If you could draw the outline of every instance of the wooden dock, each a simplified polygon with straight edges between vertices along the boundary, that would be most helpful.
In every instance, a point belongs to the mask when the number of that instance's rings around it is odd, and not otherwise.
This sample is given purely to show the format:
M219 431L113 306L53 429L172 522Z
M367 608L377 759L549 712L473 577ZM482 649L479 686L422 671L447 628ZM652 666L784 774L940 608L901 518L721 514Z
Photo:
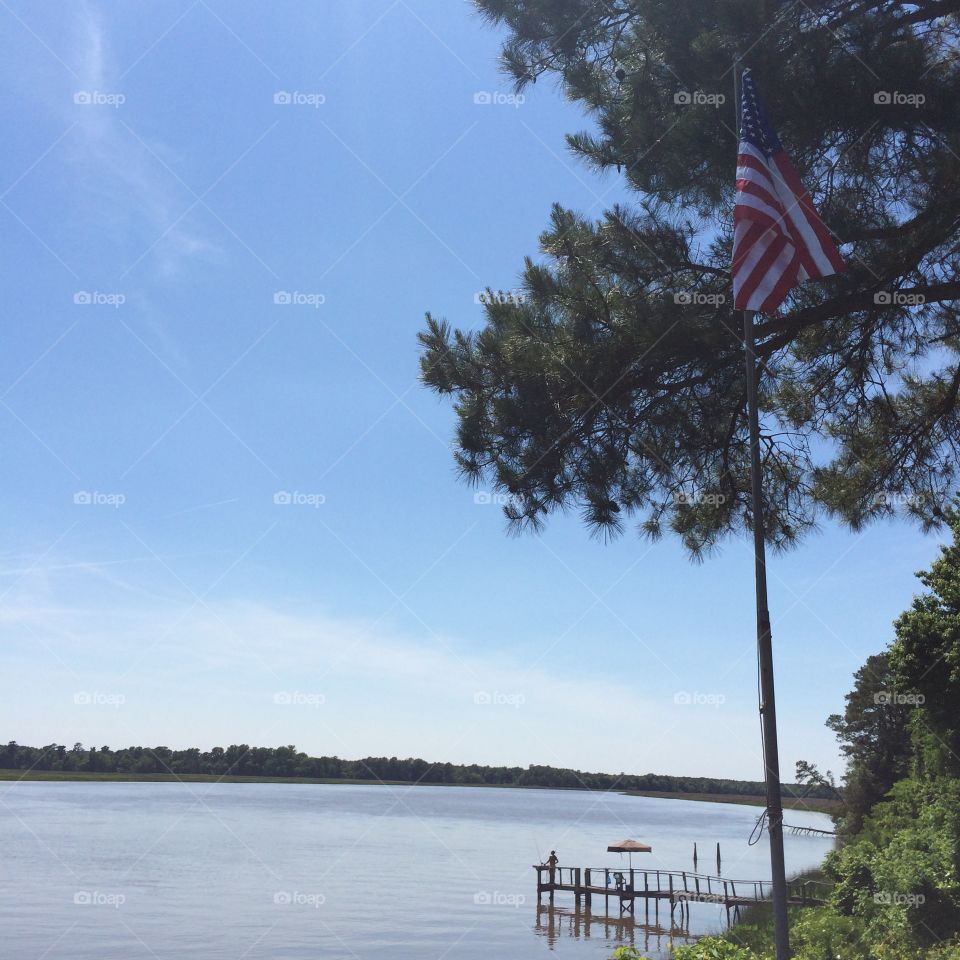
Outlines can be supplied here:
M792 835L803 836L832 837L836 836L836 832L813 827L784 824L784 828Z
M659 923L660 906L668 907L671 926L688 922L690 903L710 903L724 907L730 920L738 917L741 908L773 901L771 881L743 881L687 871L603 868L558 867L552 868L546 865L534 865L537 875L537 895L539 904L546 893L552 905L557 891L574 893L576 906L592 909L594 897L603 897L607 914L612 898L621 915L635 916L636 901L641 900L644 906L645 922L650 923L651 904L655 923ZM815 881L803 880L788 883L788 903L792 906L815 906L824 903L828 885Z

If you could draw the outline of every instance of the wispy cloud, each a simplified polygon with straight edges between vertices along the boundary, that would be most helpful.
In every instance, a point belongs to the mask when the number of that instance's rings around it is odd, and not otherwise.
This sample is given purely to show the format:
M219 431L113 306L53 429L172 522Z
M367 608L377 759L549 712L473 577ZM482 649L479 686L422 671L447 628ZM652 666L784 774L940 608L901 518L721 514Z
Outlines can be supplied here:
M148 257L163 276L179 273L185 261L197 259L215 261L222 259L221 247L195 225L188 211L196 199L171 171L179 156L168 144L138 135L123 77L114 61L102 15L87 4L78 10L75 31L77 70L75 99L94 101L73 103L69 118L77 124L78 137L74 139L74 159L83 196L99 228L108 231L129 260L120 265L120 270Z
M43 565L23 578L15 566L4 579L17 584L3 603L2 624L14 673L28 678L22 688L15 683L7 705L16 721L8 734L26 741L60 739L106 742L163 742L173 746L231 741L266 744L294 743L311 753L420 755L435 759L517 764L544 763L607 770L693 772L721 775L752 760L749 747L732 757L729 743L752 743L753 713L732 703L717 707L675 706L673 691L645 689L640 678L610 680L545 666L530 671L506 644L474 645L425 630L411 632L385 620L333 614L319 607L253 598L161 597L164 590L141 564L65 563L61 560ZM79 690L123 695L122 710L78 709L72 697ZM680 761L673 752L677 740L697 745Z

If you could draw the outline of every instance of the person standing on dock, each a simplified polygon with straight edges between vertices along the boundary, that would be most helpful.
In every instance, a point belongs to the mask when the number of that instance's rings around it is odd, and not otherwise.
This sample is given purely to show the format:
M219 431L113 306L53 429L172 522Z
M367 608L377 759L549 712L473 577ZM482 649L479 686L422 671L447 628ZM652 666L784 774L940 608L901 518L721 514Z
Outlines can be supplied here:
M549 867L550 884L555 884L555 873L558 862L558 858L555 850L551 850L550 855L546 862Z

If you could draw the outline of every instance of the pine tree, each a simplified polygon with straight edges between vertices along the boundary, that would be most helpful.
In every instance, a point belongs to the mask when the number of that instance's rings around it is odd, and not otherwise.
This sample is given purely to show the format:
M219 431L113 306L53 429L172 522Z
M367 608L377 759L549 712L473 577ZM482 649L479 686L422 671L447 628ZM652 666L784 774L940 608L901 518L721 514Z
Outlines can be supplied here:
M896 620L896 640L891 649L891 664L901 690L920 703L913 723L920 773L960 776L960 510L953 508L946 512L953 541L941 547L940 555L928 570L919 573L918 577L927 590L915 598L910 608Z
M888 651L868 657L866 663L854 674L854 688L845 696L845 713L830 715L826 725L835 732L847 761L845 776L843 826L846 833L856 833L861 829L864 818L881 798L885 796L895 783L910 774L911 742L908 724L911 709L909 704L902 702Z
M846 275L800 286L777 316L758 318L764 473L769 540L778 547L794 541L826 511L855 526L902 509L927 525L938 523L957 483L960 322L957 314L960 201L960 72L957 56L960 2L881 3L862 0L786 3L740 0L475 0L484 17L508 31L502 62L519 88L549 76L590 113L595 129L567 138L574 154L593 168L621 176L637 198L592 220L556 204L540 241L543 258L525 263L522 298L489 296L481 332L465 333L430 315L421 336L423 381L457 403L457 463L469 479L486 478L508 496L507 515L512 524L536 526L554 510L577 505L592 528L615 533L633 516L648 536L672 528L696 554L750 524L748 445L742 351L729 283L735 144L731 65L739 52L751 68L781 137L850 265Z

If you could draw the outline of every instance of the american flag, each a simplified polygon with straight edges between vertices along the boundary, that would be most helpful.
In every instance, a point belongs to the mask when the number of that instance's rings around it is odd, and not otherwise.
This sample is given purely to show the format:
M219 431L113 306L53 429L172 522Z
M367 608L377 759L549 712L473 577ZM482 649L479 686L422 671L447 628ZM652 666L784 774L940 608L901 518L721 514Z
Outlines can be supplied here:
M771 313L777 309L794 286L808 279L824 277L844 271L844 265L837 248L771 126L756 92L750 70L742 74L741 126L738 150L732 274L735 309Z

